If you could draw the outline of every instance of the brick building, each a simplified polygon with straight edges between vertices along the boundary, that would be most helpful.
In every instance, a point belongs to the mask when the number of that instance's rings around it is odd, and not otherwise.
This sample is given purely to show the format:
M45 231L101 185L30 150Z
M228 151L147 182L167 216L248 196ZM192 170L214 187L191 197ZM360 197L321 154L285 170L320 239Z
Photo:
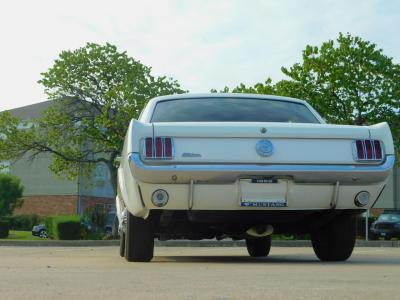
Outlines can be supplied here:
M28 155L13 163L5 161L1 162L4 167L1 171L15 175L20 178L25 188L24 193L24 201L23 206L15 211L15 214L37 214L41 216L60 214L82 214L89 208L104 213L112 209L114 202L114 193L112 187L109 182L109 173L106 165L98 164L89 178L80 175L76 180L69 180L58 177L48 169L53 157L49 154L41 154L35 160L30 160ZM10 110L9 112L13 115L28 123L41 116L42 113L52 105L52 100L30 105Z

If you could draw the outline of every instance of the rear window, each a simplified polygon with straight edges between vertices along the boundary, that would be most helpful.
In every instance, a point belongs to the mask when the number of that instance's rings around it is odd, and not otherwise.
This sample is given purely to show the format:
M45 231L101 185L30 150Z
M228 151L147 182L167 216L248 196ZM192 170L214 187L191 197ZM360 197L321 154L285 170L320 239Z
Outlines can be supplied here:
M152 118L151 122L267 122L320 123L317 119L306 106L300 103L275 100L262 99L240 98L193 98L185 99L162 101L157 103Z

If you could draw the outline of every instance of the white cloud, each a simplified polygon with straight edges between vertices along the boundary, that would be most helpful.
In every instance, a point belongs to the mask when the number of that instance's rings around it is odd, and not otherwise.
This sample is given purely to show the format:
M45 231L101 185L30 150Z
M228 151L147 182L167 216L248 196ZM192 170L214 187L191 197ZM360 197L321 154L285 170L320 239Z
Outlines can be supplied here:
M78 1L47 1L7 1L0 10L0 33L2 46L0 50L0 79L1 85L0 110L16 107L45 100L42 87L36 82L62 50L78 48L88 42L111 42L145 64L152 66L155 74L171 76L179 81L184 88L197 92L204 92L227 85L234 86L241 82L249 84L265 80L269 76L276 80L282 78L280 67L290 65L301 59L301 51L306 44L318 45L328 39L335 38L340 31L354 34L377 43L387 55L394 57L399 62L400 41L397 37L400 26L400 3L395 1L244 1Z

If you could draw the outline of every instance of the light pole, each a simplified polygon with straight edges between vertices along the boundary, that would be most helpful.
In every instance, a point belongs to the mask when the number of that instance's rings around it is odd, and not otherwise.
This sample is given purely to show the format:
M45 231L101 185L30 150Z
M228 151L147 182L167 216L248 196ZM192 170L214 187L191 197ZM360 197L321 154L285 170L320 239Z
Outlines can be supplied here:
M368 227L369 223L368 225L369 221L368 223L369 217L369 209L368 209L365 214L365 240L368 241L369 235L368 237L369 225Z

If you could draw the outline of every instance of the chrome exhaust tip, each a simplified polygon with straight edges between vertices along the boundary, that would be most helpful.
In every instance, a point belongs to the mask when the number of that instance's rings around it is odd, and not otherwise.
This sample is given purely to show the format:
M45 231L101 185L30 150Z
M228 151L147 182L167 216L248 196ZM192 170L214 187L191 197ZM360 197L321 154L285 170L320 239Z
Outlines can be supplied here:
M273 234L273 226L271 225L257 225L259 226L254 226L250 228L246 231L246 235L247 234L250 236L259 238L269 236Z

